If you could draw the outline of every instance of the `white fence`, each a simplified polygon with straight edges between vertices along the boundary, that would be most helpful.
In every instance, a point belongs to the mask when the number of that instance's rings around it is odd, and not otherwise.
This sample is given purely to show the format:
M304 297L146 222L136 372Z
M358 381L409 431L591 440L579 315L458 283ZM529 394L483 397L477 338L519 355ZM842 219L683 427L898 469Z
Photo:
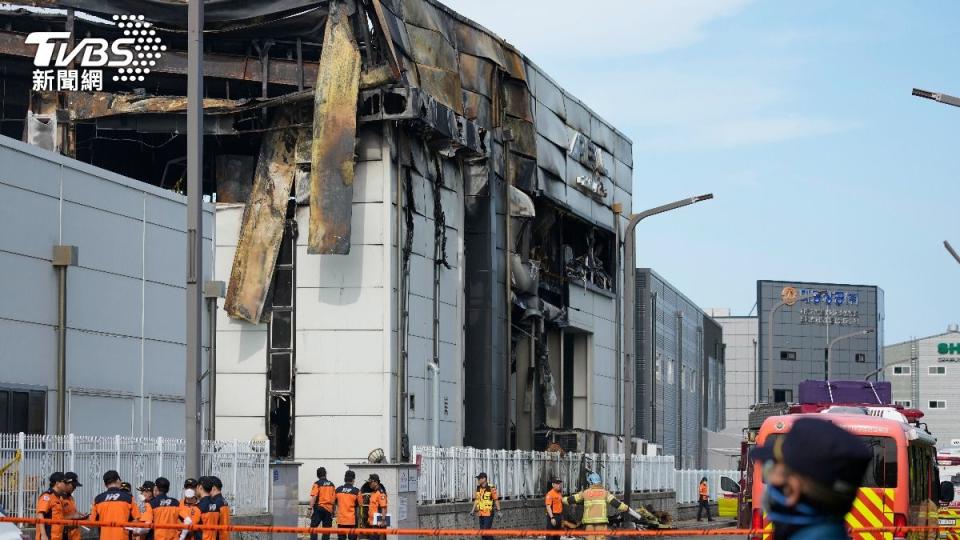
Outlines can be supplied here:
M484 471L503 499L541 498L548 488L550 478L556 476L562 480L565 492L573 491L580 485L587 471L599 472L608 490L620 493L624 486L624 454L591 454L569 453L561 457L558 453L529 451L487 450L459 447L444 448L428 447L413 447L413 459L419 465L418 502L425 503L468 501L472 499L475 489L475 476ZM674 456L644 456L634 455L633 459L632 486L634 491L674 491L679 504L697 502L699 481L705 476L708 480L710 499L717 500L721 495L720 478L726 476L734 480L739 479L739 472L732 470L676 470Z
M75 471L83 485L74 493L79 509L89 508L94 497L103 490L102 475L108 470L117 470L123 480L137 487L144 481L162 476L170 479L172 492L179 494L185 479L185 443L182 439L115 437L28 435L0 433L0 505L9 516L33 517L38 494L47 488L49 475L56 471ZM203 441L203 474L219 476L224 485L223 494L236 515L269 512L269 442L234 441Z
M475 489L475 476L481 472L487 472L491 483L496 486L500 497L508 499L542 497L548 488L549 479L554 476L562 479L565 491L576 488L586 470L598 472L602 476L605 486L612 491L621 493L624 486L624 454L591 454L569 453L561 457L558 453L529 451L487 450L459 447L444 448L428 447L413 447L413 458L419 465L418 501L422 503L471 500ZM674 489L675 473L673 456L633 456L632 486L635 491L665 491Z
M720 498L721 490L721 477L725 476L735 481L739 481L740 475L739 471L733 470L676 470L675 474L676 498L678 504L698 502L699 493L699 484L702 478L707 478L710 500L715 501Z

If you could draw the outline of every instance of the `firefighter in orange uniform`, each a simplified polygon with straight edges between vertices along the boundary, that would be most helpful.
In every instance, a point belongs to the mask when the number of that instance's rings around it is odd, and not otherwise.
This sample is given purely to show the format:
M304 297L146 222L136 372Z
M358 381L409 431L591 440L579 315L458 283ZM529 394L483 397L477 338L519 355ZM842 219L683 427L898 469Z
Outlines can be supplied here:
M119 474L114 469L103 474L103 481L107 490L96 497L92 506L90 520L106 523L129 523L140 519L140 512L134 501L131 493L121 490L121 482ZM100 527L100 540L129 540L129 531L122 527Z
M82 486L76 473L67 471L64 475L64 491L61 497L64 519L75 519L82 520L88 518L88 514L80 514L73 495L75 489ZM66 527L66 540L81 540L81 531L79 527Z
M36 506L37 517L41 519L63 519L64 515L63 509L62 496L65 490L65 475L61 472L54 472L49 476L50 488L39 496ZM36 526L36 540L62 540L64 527L60 525L48 525Z
M703 477L700 482L698 488L698 504L697 521L702 521L702 511L706 512L708 522L712 522L713 520L710 514L709 501L709 488L707 478Z
M380 477L376 474L370 474L367 484L371 490L367 514L368 518L368 524L370 528L385 528L387 525L386 521L388 506L388 501L386 489L380 482ZM383 538L383 535L369 535L369 539L378 539Z
M350 470L345 472L344 481L345 483L336 489L335 496L335 504L336 528L357 528L357 517L359 513L361 502L361 495L360 491L354 484L356 476L354 471ZM349 535L338 534L338 540L357 540L357 534L347 534Z
M210 476L199 478L199 485L203 496L199 501L198 505L201 516L201 525L229 525L229 509L221 493L222 484L217 477ZM229 531L205 530L202 533L202 540L229 540Z
M183 497L181 502L180 511L180 517L183 522L187 524L200 524L201 520L201 514L198 505L199 498L197 495L198 484L196 479L188 478L184 483ZM193 540L202 540L202 535L199 531L191 533L190 531L185 529L179 535L179 540L185 540L189 534Z
M561 525L563 511L562 492L561 488L562 484L559 478L555 477L551 479L551 488L545 496L545 501L547 517L547 530L557 530L561 529Z
M326 478L326 470L323 466L316 470L318 480L312 485L310 496L310 507L312 511L310 527L323 527L328 528L332 526L333 522L333 508L336 497L336 486ZM329 540L330 534L326 533L322 535L322 540ZM318 534L310 534L310 540L317 540Z
M170 483L168 479L161 477L154 482L154 494L146 504L146 508L142 520L147 523L169 525L174 525L182 523L180 502L176 499L168 496ZM154 540L178 540L181 530L158 528L154 530Z

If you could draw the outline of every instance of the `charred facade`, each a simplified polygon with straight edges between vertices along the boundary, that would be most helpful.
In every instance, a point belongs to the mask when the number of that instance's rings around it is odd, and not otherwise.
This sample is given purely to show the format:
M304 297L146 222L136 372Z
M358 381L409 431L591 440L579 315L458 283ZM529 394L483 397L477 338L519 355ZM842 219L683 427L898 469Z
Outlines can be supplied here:
M279 459L319 460L361 458L372 448L383 447L390 459L404 459L416 444L467 445L489 448L535 448L551 430L576 429L622 434L622 340L619 335L621 231L631 207L632 142L563 89L511 45L433 0L285 0L277 2L208 2L204 61L205 89L204 194L217 203L216 274L229 283L218 330L218 436L269 436ZM186 85L185 6L161 1L69 0L0 11L4 133L169 190L184 191ZM169 48L142 84L105 81L102 92L34 92L30 85L35 48L24 41L29 32L69 28L75 35L118 36L112 15L137 13L150 20ZM363 434L357 448L318 442L324 433L351 427Z

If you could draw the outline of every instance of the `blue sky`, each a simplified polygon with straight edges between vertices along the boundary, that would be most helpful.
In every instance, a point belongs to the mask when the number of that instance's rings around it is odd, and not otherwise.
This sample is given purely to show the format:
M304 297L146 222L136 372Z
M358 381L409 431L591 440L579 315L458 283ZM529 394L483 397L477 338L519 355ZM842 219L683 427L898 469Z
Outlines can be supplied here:
M634 142L634 209L643 209L691 195L714 191L717 199L644 221L638 229L638 266L651 266L703 307L727 307L744 316L755 303L757 279L803 280L880 285L886 292L886 343L943 332L948 323L960 322L960 267L941 246L945 238L960 248L960 109L910 96L913 86L960 96L960 2L696 0L523 0L446 0L454 9L490 28L526 53L556 80L629 136Z

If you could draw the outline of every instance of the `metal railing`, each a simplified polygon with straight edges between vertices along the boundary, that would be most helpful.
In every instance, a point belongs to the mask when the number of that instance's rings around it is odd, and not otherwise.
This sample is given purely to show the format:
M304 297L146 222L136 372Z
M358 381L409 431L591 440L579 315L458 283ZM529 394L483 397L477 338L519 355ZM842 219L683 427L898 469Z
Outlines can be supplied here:
M19 434L0 434L0 506L7 515L18 517L34 517L38 495L48 488L48 476L54 471L75 471L83 485L74 492L79 510L90 508L93 498L103 490L102 475L108 470L117 470L122 479L137 487L144 481L162 476L170 479L172 492L179 494L185 478L185 443L182 439L121 437L31 435ZM269 443L265 441L234 441L203 441L203 474L219 476L224 485L223 494L235 515L269 512Z
M704 470L688 469L688 470L675 470L675 482L676 500L678 504L684 504L697 502L699 497L699 484L702 478L706 477L708 482L709 496L710 501L718 501L722 492L720 479L725 476L735 481L740 478L740 472L735 470Z
M475 489L475 476L481 472L486 472L491 483L496 486L501 499L513 499L542 497L548 488L550 477L557 476L563 481L565 492L581 484L586 471L595 471L601 475L605 486L615 493L623 490L624 454L568 453L562 456L557 453L515 450L485 450L463 447L438 448L434 447L414 447L412 455L419 468L418 489L418 503L468 501L472 499ZM669 491L674 489L675 475L674 456L635 456L633 458L632 485L635 491Z

